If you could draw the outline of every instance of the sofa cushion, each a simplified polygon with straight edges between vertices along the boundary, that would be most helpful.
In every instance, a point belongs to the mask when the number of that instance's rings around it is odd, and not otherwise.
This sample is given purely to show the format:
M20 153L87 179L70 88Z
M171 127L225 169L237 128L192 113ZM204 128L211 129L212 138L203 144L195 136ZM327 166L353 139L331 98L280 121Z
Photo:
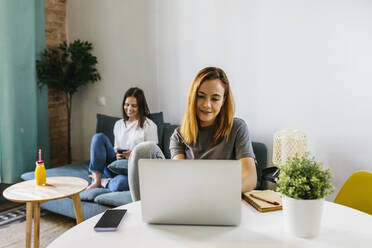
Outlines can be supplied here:
M124 191L120 192L114 192L102 194L97 196L94 201L100 204L117 207L118 206L124 205L129 203L132 202L130 191Z
M120 160L116 160L109 164L107 167L109 170L117 174L126 175L128 175L128 160L126 159L122 159Z
M157 126L158 138L158 143L161 147L162 146L162 142L164 126L163 112L159 112L157 113L151 113L149 117Z
M65 176L78 177L82 178L90 182L91 180L89 177L89 173L88 169L89 165L89 161L84 161L80 162L67 165L49 169L46 170L47 177ZM22 174L21 177L24 180L30 180L34 179L34 171L30 171L32 172L27 172Z
M50 201L45 202L40 205L40 207L49 211L60 214L70 217L74 219L76 218L75 213L73 202L71 198L65 198L61 199ZM103 212L107 209L111 208L111 207L104 205L97 204L96 202L85 201L81 201L81 206L83 217L84 221L85 220Z
M97 120L96 129L96 133L104 133L110 140L113 145L114 143L114 138L113 129L115 124L117 120L122 119L119 117L115 117L102 114L97 114Z
M97 118L96 133L104 133L110 140L113 145L114 145L114 137L113 130L115 123L122 117L115 117L102 114L97 114ZM161 144L163 135L163 127L164 121L162 112L157 112L159 113L151 113L149 117L157 126L158 136L159 140L159 144Z
M87 189L80 193L80 199L83 201L89 201L93 202L95 198L99 195L110 192L110 190L106 188L95 188L91 189Z

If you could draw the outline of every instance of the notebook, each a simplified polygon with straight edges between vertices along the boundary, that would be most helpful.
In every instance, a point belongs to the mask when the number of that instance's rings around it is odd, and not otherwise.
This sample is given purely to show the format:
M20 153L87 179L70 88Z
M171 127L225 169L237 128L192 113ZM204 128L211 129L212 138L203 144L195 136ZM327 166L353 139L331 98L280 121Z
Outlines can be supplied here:
M281 194L272 190L256 190L258 191L254 191L243 193L242 196L244 200L245 200L258 210L258 211L263 212L273 211L278 210L282 210L282 203ZM252 197L252 195L265 200L279 203L279 205L275 205L268 203L265 201Z
M167 160L141 159L139 162L139 173L142 216L144 222L158 224L179 224L202 225L236 225L240 224L241 216L241 163L237 160Z

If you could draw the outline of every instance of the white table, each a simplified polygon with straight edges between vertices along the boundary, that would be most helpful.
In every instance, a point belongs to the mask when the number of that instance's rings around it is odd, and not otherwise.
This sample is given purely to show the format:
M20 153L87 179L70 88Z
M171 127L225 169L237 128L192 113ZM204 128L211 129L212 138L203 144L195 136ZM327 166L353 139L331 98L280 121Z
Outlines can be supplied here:
M92 229L102 214L93 217L72 228L51 243L49 247L81 247L140 247L204 247L266 247L337 247L372 247L372 216L331 202L326 202L323 214L321 230L319 236L312 239L297 238L286 233L283 226L282 211L262 213L258 212L246 202L242 202L242 222L240 226L234 227L199 226L165 225L155 225L145 224L142 220L140 202L135 202L120 207L128 210L126 218L117 232L96 232Z

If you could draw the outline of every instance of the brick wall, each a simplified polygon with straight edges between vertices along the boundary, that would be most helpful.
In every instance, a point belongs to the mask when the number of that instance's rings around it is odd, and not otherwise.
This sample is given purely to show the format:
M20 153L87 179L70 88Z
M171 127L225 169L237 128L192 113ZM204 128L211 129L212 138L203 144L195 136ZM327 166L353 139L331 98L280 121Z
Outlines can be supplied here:
M67 161L67 115L65 94L63 92L59 92L49 88L48 97L49 104L48 109L49 117L50 139L50 166L55 167L65 165ZM46 45L47 48L57 47L59 43L66 41L66 27L65 23L66 15L66 0L44 0L45 11Z

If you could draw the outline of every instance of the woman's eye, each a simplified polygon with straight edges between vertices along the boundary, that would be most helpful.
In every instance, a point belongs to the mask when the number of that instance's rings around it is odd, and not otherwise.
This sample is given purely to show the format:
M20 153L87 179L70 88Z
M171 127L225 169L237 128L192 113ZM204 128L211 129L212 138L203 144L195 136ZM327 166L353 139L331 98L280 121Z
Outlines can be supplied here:
M198 98L204 98L204 96L202 95L197 95Z
M217 98L212 98L212 101L219 101L221 99Z

